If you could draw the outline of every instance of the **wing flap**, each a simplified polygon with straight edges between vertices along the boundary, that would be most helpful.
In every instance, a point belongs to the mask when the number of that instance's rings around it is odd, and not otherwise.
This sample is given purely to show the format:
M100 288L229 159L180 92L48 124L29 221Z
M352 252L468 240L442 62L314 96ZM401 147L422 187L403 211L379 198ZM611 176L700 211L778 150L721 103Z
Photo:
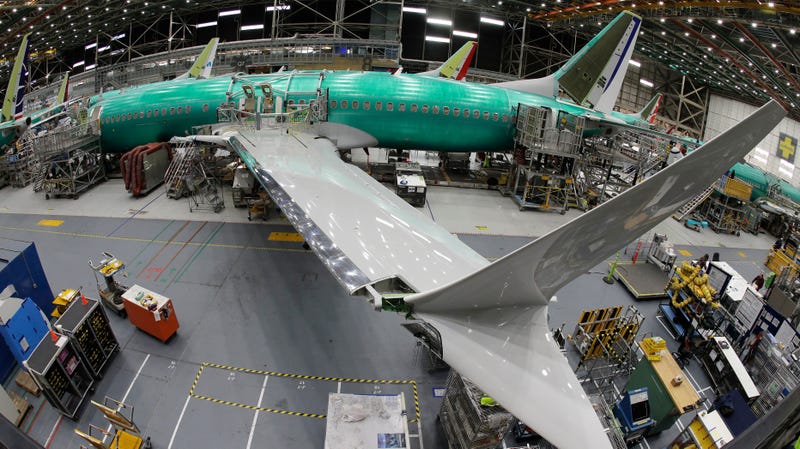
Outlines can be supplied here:
M456 280L488 264L486 260L451 234L434 223L419 210L412 207L359 168L342 161L334 145L328 140L301 133L290 134L264 130L238 132L225 137L280 206L282 211L349 292L354 293L366 285L395 277L417 292L426 291Z

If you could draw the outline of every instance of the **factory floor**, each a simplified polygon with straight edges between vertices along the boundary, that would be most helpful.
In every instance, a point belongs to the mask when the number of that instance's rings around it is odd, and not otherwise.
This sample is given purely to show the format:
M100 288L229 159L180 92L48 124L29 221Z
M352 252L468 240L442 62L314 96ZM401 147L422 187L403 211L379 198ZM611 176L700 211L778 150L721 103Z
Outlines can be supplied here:
M402 326L403 316L374 310L367 302L347 296L316 257L297 242L270 238L271 232L294 232L287 221L274 212L267 221L248 221L246 209L234 209L228 189L225 209L220 213L202 211L190 213L187 200L170 200L158 189L137 200L125 193L120 180L110 180L84 193L79 199L46 199L28 189L3 188L0 198L0 233L2 237L35 242L53 293L65 288L81 288L89 297L97 297L94 277L86 262L108 251L127 263L127 276L117 280L126 285L138 284L172 298L181 329L166 344L136 329L128 320L108 314L122 348L95 389L94 400L109 396L135 406L133 419L158 449L284 447L322 448L328 393L404 393L410 421L411 448L446 448L446 441L435 417L441 401L436 390L444 387L447 371L430 371L429 357ZM522 211L496 191L431 187L425 207L419 209L489 259L496 259L582 213L572 210L565 214ZM550 309L551 328L566 323L565 331L570 334L581 311L614 305L633 305L646 317L640 335L649 332L666 338L672 351L677 346L654 316L658 301L634 301L619 283L607 285L601 279L609 270L604 262L560 290ZM758 274L774 238L767 235L719 235L707 229L696 233L670 218L655 229L674 243L681 261L716 252L748 279ZM43 398L24 393L8 378L6 387L22 394L34 405L20 427L46 448L78 448L81 442L72 430L107 425L98 411L87 407L77 421L62 418ZM665 447L692 418L689 413L678 424L640 447ZM709 393L709 382L695 363L690 364L689 378L700 392ZM567 353L573 367L577 364L577 353L567 344ZM630 259L635 243L621 251L621 260Z

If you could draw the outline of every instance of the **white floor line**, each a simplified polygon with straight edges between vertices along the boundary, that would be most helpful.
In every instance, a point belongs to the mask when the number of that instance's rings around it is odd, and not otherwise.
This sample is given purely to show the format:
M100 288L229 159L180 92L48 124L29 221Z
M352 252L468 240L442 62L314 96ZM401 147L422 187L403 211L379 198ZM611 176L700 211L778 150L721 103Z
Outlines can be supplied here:
M191 397L190 395L187 395L187 398L180 414L174 430L169 442L168 449L171 449L179 427Z
M647 449L651 449L651 447L649 445L648 440L647 442L646 438L642 438L641 442L642 441L643 442Z
M343 382L338 382L337 389L337 393L341 393L342 383Z
M247 449L251 448L254 433L258 418L259 410L255 410L248 439L247 445ZM261 407L262 402L265 390L269 376L265 376L260 394L257 405L257 407Z
M685 428L685 427L681 421L677 419L676 424L680 432L682 432Z
M420 449L424 449L424 443L422 435L422 431L421 418L417 423L418 430L417 432L419 440L419 443Z
M64 415L60 415L59 418L54 425L44 445L45 448L49 447L58 427L59 427L64 417Z
M134 384L138 378L144 366L147 362L149 360L150 354L148 353L143 361L134 377L129 385L129 386L120 402L124 403L128 396ZM109 436L112 428L112 424L109 424L106 430L106 433L101 441L105 442L107 437ZM120 407L119 405L116 410L119 411Z

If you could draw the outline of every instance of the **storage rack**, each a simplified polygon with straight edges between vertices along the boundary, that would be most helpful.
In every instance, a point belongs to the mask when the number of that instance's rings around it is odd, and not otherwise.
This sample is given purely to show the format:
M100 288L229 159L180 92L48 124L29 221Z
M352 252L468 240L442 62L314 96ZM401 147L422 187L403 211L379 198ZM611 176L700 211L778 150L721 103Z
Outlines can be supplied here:
M67 336L58 336L58 340L54 342L50 336L46 336L41 341L29 358L24 364L35 381L43 391L48 402L61 413L69 418L74 419L78 417L80 406L94 386L94 381L90 372L82 360L76 347Z
M447 380L446 389L439 414L440 420L451 449L495 449L510 430L515 421L514 417L502 407L498 405L487 407L480 405L483 394L472 382L458 374L455 370L451 370Z
M90 372L95 379L100 379L108 362L119 348L118 342L111 328L108 317L98 300L86 298L86 304L80 299L74 300L61 317L56 321L55 326L63 333L68 336L75 346Z
M749 369L752 379L762 394L750 404L753 411L759 417L763 415L782 400L800 384L800 363L790 354L780 350L778 346L766 336L760 340L749 359Z
M28 147L22 145L11 153L4 154L0 160L0 170L7 179L7 183L13 187L20 188L24 187L31 183L39 165L36 156L33 151L32 147Z

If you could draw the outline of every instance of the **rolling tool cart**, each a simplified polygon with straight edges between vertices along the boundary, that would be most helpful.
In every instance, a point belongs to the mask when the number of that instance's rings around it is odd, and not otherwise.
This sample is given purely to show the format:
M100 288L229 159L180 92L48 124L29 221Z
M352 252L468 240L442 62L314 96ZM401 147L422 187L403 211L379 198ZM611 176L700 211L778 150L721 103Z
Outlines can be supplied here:
M78 418L80 407L86 397L94 388L94 381L90 372L82 360L77 349L67 336L52 334L57 340L55 341L50 336L43 338L31 355L23 364L43 391L48 402L62 414L73 420Z
M124 318L126 314L124 303L121 297L122 293L129 288L115 281L114 276L121 270L125 268L125 264L110 253L103 252L104 257L98 265L94 265L91 259L87 262L94 273L99 295L105 304L119 315ZM98 279L98 272L105 280L105 289L100 283Z
M179 325L171 299L134 284L130 289L124 292L122 296L129 320L139 329L165 342L176 333Z
M56 328L68 337L74 345L89 371L95 379L101 379L108 362L118 349L119 345L111 328L107 315L96 299L84 298L73 301L69 307L55 324Z

